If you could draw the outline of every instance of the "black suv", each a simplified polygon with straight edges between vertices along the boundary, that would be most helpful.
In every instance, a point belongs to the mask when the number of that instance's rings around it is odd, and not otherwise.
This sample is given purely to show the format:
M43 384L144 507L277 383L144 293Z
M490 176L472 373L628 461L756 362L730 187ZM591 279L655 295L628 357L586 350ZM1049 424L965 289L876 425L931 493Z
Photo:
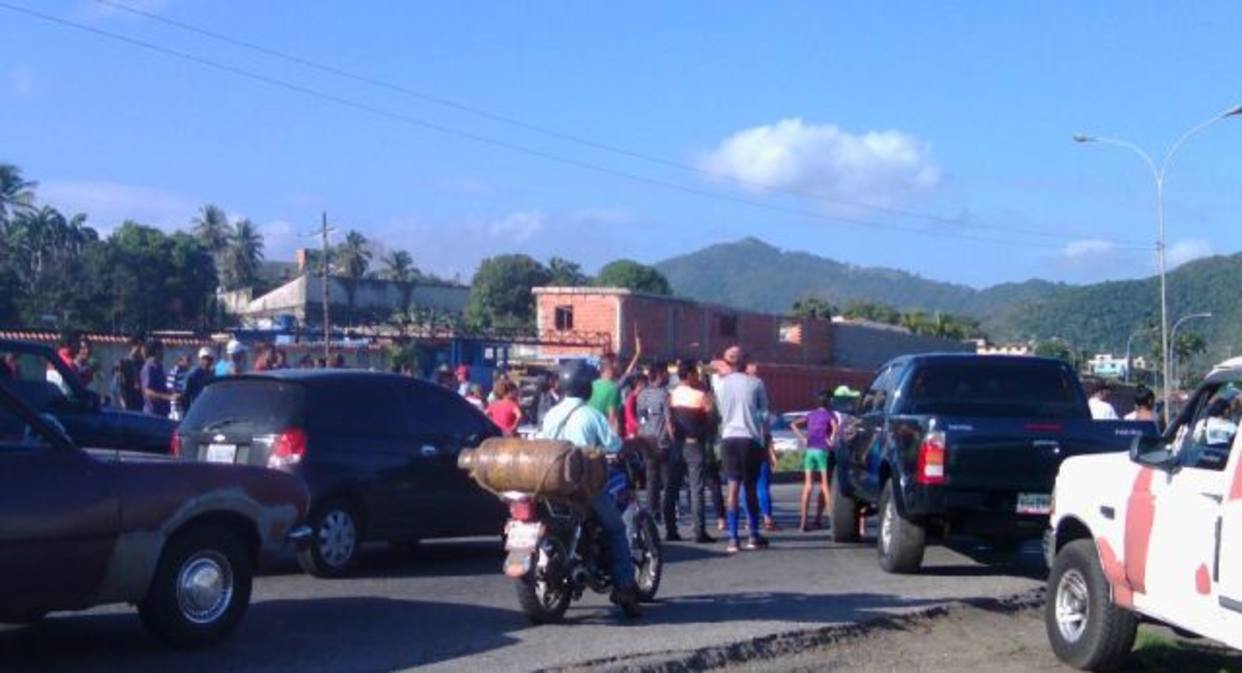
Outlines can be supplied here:
M289 370L219 379L207 385L180 426L174 446L183 460L264 465L303 477L312 495L309 523L314 532L313 542L298 555L304 569L315 576L343 576L355 563L364 540L405 544L428 538L500 534L506 513L499 499L476 486L456 464L459 451L500 433L493 423L453 391L423 381L383 373L343 370Z
M0 366L0 384L38 413L54 417L77 445L92 448L112 449L162 454L168 454L176 424L167 418L104 406L99 395L88 389L52 348L32 342L0 339L0 357L16 366L16 372Z

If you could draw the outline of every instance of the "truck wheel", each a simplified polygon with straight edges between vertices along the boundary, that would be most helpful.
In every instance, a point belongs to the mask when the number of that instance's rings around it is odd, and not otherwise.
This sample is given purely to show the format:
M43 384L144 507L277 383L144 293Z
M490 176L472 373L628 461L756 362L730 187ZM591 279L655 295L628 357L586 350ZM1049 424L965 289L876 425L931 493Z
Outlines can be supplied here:
M313 532L312 539L306 548L298 552L299 565L310 575L322 578L339 578L347 575L356 561L362 544L362 532L360 518L357 511L347 499L337 498L321 504L313 509L308 524Z
M165 643L180 648L192 648L210 645L220 640L236 627L248 606L252 587L252 566L250 557L244 545L235 533L225 527L208 526L191 529L174 536L163 551L147 596L138 606L140 618L150 632Z
M845 495L839 491L832 494L830 506L830 518L831 538L833 542L842 543L854 543L860 541L859 526L860 508L858 502L853 498Z
M1077 669L1100 672L1120 670L1133 647L1138 621L1134 613L1112 604L1110 587L1100 565L1094 540L1080 539L1067 544L1056 556L1048 581L1045 624L1052 649L1060 660Z
M893 488L893 481L889 480L884 486L879 507L880 522L877 543L879 564L884 571L891 573L903 574L916 572L921 566L924 555L926 539L926 532L923 526L902 517L897 510Z

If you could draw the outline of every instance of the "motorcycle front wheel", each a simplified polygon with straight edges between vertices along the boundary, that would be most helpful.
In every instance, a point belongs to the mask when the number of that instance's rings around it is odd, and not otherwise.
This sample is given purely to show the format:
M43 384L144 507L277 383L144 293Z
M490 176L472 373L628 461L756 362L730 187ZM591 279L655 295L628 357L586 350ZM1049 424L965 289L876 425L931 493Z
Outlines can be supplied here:
M520 606L527 617L533 624L545 624L556 623L562 620L572 599L572 593L567 575L567 562L565 554L558 543L545 540L537 554L535 566L526 574L517 580L515 587Z
M654 602L662 578L663 564L662 548L657 525L653 516L649 512L641 511L635 521L635 532L632 547L634 559L639 600L647 603Z

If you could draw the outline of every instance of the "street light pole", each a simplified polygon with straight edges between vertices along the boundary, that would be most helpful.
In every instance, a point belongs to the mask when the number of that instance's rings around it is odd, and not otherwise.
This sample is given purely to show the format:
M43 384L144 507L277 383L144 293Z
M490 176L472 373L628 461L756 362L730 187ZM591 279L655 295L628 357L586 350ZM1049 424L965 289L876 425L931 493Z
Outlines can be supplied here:
M1203 312L1199 313L1189 314L1182 317L1175 322L1170 333L1170 348L1165 353L1165 358L1166 365L1171 362L1173 354L1172 350L1175 346L1176 342L1176 335L1177 331L1183 323L1193 319L1205 319L1213 317L1211 312ZM1168 403L1166 400L1166 413Z
M1182 135L1169 149L1159 167L1150 154L1134 143L1123 140L1079 134L1072 137L1074 141L1080 143L1096 142L1125 148L1138 154L1152 171L1156 187L1158 238L1156 245L1160 283L1161 323L1161 352L1165 355L1162 365L1164 409L1163 414L1165 426L1169 424L1170 390L1170 363L1168 358L1170 342L1167 301L1165 208L1164 201L1164 183L1169 168L1175 155L1188 140L1218 122L1231 117L1242 115L1242 103L1229 109L1193 127Z
M1126 361L1126 371L1124 380L1125 384L1130 382L1132 365L1131 349L1132 343L1135 337L1143 334L1143 331L1135 331L1127 338L1125 359Z

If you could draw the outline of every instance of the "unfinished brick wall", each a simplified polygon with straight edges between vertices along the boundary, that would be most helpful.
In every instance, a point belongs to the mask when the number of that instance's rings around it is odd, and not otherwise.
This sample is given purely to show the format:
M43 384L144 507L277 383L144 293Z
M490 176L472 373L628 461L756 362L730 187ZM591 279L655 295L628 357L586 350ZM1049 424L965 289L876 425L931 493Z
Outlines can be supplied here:
M739 344L756 360L770 363L825 365L831 360L831 323L825 320L795 320L767 314L739 311L675 298L636 294L623 290L603 288L537 288L536 292L540 335L556 334L556 307L572 307L574 315L574 333L605 332L613 335L613 350L623 355L634 353L636 332L642 338L644 358L669 360L681 358L711 359L728 346ZM587 349L545 346L542 351L545 357L583 354ZM735 324L735 333L731 335L721 330L731 322Z

